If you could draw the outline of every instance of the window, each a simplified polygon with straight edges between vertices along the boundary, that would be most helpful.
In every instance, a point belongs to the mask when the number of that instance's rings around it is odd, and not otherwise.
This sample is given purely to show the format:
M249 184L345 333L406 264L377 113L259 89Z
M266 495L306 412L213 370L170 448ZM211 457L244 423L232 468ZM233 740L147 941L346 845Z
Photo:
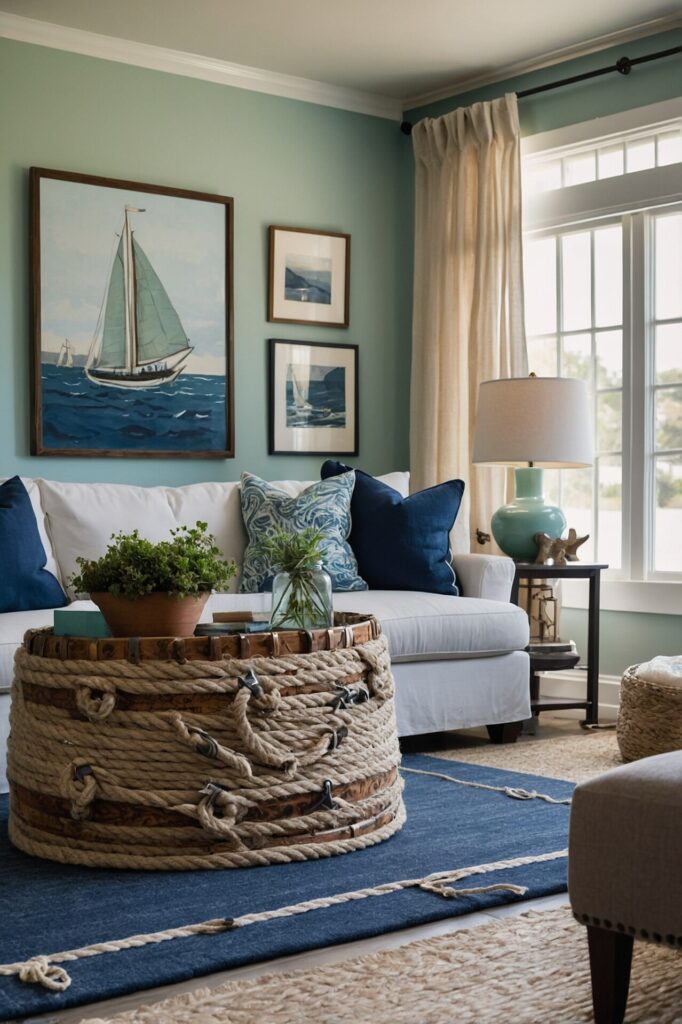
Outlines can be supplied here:
M601 144L593 143L582 146L574 146L558 152L530 157L526 162L524 181L525 188L530 192L550 191L575 185L682 162L682 126L673 123L654 130L622 133L615 139L604 139Z
M655 573L673 571L682 575L682 211L668 214L659 214L652 219L651 246L653 253L653 307L651 317L653 444L653 535L652 568Z
M524 269L529 368L539 375L576 376L588 381L594 417L595 461L588 470L546 471L547 493L564 509L569 525L590 536L582 557L609 563L611 579L646 582L682 581L682 169L682 103L673 118L636 125L618 133L610 130L563 147L535 141L535 150L524 157L524 202L525 214ZM561 133L551 133L551 143L561 139ZM583 126L587 136L595 124Z

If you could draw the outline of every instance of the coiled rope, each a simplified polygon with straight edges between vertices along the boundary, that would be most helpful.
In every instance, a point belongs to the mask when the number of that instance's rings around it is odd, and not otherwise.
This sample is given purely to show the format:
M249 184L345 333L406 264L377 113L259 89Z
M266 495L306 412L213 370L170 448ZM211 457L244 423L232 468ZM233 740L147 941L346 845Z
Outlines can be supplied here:
M12 796L9 829L12 842L27 853L67 863L137 869L230 868L316 859L360 849L389 838L405 821L393 701L394 685L385 637L379 636L354 646L302 654L215 661L128 660L64 660L18 651L15 662L8 768Z

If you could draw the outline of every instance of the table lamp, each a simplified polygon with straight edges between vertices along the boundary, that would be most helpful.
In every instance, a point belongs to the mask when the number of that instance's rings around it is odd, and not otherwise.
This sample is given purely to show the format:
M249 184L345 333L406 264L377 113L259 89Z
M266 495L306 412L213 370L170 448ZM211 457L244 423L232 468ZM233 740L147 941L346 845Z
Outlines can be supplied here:
M557 377L537 377L533 373L527 378L514 378L486 381L480 385L474 438L472 461L476 464L515 466L516 495L513 501L497 510L491 520L492 533L501 550L518 561L534 561L537 551L534 535L542 531L552 538L561 537L566 528L566 518L559 508L545 502L543 491L544 468L586 467L593 461L592 420L587 384L582 380Z

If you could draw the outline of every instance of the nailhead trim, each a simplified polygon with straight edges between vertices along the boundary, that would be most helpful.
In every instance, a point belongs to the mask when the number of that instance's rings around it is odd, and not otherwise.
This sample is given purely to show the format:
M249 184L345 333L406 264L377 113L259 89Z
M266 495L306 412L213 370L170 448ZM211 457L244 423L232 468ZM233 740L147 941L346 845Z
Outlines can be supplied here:
M672 947L682 947L682 935L678 936L671 934L663 936L657 932L649 933L648 929L638 929L630 925L625 925L620 922L613 923L609 920L600 918L573 910L573 916L579 923L616 931L623 933L627 931L629 935L659 944L665 944Z

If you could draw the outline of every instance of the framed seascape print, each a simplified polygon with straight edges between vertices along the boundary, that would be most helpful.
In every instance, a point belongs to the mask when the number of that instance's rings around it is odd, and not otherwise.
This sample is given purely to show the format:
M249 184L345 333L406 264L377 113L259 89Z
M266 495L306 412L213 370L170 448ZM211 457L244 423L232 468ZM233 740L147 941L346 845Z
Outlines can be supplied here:
M223 196L37 168L30 169L33 326L32 455L226 458L234 456L232 262L233 199Z
M269 400L270 454L306 455L315 454L358 455L358 346L349 344L329 344L270 339L270 389Z
M271 226L269 230L269 287L268 320L275 322L347 327L349 323L350 247L350 234L312 231L306 229Z

